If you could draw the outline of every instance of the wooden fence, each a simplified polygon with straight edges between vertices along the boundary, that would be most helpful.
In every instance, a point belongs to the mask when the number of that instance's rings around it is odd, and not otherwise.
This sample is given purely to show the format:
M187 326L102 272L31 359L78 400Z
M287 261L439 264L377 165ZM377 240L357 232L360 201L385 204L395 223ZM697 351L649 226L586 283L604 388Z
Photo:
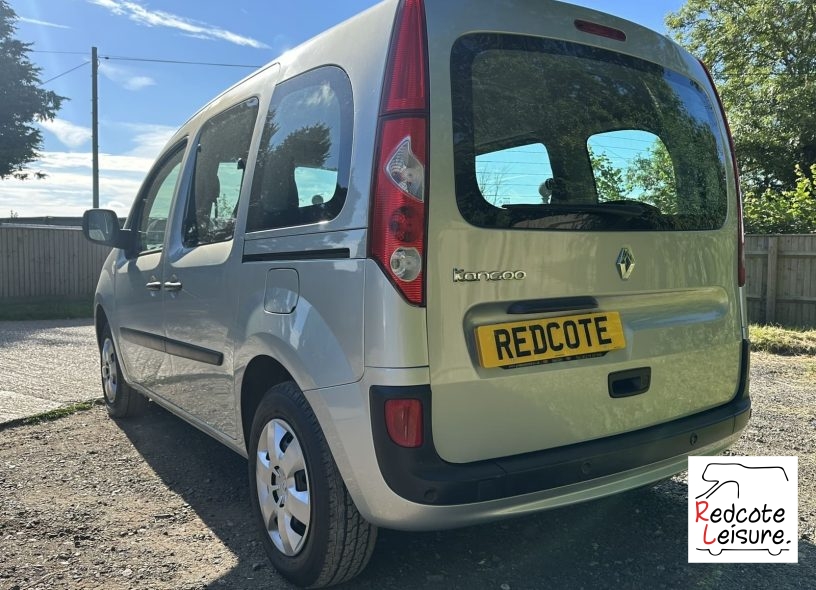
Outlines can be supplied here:
M80 228L36 226L27 226L4 224L0 226L0 299L39 297L46 298L78 298L91 297L95 290L101 268L110 249L92 244L84 238Z
M108 253L106 248L94 245L85 240L78 228L30 226L0 225L0 298L47 297L88 297L93 295L101 267ZM816 234L806 235L754 235L746 237L747 290L749 316L752 322L769 323L816 328Z
M746 236L746 260L748 311L751 322L780 324L786 326L816 328L816 234L799 235L756 235Z

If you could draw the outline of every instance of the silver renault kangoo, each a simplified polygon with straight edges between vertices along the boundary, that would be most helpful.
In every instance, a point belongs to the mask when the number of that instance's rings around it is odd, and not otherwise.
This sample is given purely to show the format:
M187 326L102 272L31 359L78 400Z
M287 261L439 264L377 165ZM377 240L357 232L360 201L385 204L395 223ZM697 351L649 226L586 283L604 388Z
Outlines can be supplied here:
M594 499L661 480L685 469L688 455L718 453L733 443L750 416L740 194L732 143L719 99L704 65L670 40L633 23L591 10L548 0L513 1L387 0L286 53L214 99L179 129L149 172L122 230L113 211L90 210L83 221L88 239L113 247L99 281L94 305L105 400L113 417L133 415L150 399L248 458L251 504L270 560L283 575L300 586L321 587L348 580L366 567L380 527L419 531L469 525Z

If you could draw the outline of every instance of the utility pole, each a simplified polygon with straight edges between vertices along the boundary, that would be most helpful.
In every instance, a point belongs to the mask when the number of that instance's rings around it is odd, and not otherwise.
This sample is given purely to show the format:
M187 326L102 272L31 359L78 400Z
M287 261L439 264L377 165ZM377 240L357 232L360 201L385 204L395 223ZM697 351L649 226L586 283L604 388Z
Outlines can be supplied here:
M97 46L92 47L91 65L92 73L92 154L93 158L92 167L93 189L93 208L99 208L99 170L98 137L98 68Z

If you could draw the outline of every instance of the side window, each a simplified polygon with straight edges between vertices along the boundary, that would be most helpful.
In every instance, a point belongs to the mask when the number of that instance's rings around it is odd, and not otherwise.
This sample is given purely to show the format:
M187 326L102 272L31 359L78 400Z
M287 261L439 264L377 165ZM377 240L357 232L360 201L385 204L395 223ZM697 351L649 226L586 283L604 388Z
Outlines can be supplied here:
M353 110L350 84L345 72L334 66L311 71L281 83L275 90L262 137L251 193L247 226L248 232L327 221L337 216L344 203L348 185Z
M179 174L185 146L183 144L176 147L171 155L163 162L159 166L152 176L152 180L144 193L139 206L140 213L138 230L140 243L139 250L143 252L160 250L163 246L166 227Z
M655 206L664 214L678 214L678 197L673 162L668 150L661 139L652 133L639 130L619 130L592 135L586 142L596 187L598 202L604 202L628 199L635 199Z
M194 176L186 208L183 230L184 245L189 247L230 240L233 236L239 196L245 173L250 143L258 111L258 100L253 98L222 112L204 123L200 132L196 155Z
M485 153L475 156L476 176L477 183L482 196L487 202L496 207L521 204L541 204L542 200L546 203L550 195L553 174L548 152L542 143L531 143Z

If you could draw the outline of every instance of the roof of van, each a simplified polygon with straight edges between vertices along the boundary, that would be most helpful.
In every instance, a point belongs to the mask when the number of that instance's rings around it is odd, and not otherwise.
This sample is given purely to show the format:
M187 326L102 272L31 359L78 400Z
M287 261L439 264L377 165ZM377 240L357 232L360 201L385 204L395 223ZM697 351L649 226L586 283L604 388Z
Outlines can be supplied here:
M215 96L193 114L180 126L178 131L173 136L171 142L176 141L179 132L203 112L236 89L244 85L250 80L256 78L277 67L285 71L288 66L296 61L309 47L326 39L343 34L345 29L352 23L358 23L367 19L373 13L383 9L387 5L393 5L393 10L396 11L396 6L400 0L384 0L377 4L323 31L281 54Z

